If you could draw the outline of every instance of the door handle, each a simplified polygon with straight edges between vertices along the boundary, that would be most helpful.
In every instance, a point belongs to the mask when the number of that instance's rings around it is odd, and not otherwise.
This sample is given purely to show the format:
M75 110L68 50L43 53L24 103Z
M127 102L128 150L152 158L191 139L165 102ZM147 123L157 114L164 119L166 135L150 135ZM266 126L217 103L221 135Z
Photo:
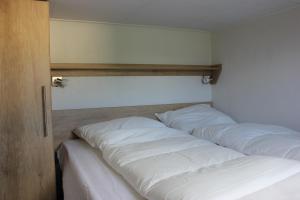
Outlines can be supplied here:
M41 90L42 94L42 104L43 120L43 127L44 137L47 137L48 135L48 122L47 107L47 93L46 86L42 86Z

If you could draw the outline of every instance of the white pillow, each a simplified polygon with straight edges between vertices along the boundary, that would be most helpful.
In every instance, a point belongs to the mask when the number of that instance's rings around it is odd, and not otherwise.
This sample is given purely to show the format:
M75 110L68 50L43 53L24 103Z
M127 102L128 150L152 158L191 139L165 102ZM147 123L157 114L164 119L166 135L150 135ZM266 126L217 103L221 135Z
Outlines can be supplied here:
M126 118L121 118L109 121L103 122L87 125L77 128L73 131L78 137L82 138L88 142L92 147L96 147L96 144L94 139L96 135L103 134L107 132L109 132L122 129L128 129L149 128L162 128L166 127L164 124L156 120L151 119L143 117L128 117Z
M270 156L293 159L300 161L300 133L283 127L278 126L246 123L241 124L231 125L221 125L195 129L192 134L196 137L208 140L219 145L233 149L245 154L250 155L263 155Z
M191 133L194 128L204 127L213 125L224 124L236 124L236 122L231 118L223 113L220 112L213 108L209 105L205 104L200 104L192 106L173 111L169 111L164 113L159 114L157 113L155 114L158 118L161 121L166 125L170 127L182 130L188 131Z

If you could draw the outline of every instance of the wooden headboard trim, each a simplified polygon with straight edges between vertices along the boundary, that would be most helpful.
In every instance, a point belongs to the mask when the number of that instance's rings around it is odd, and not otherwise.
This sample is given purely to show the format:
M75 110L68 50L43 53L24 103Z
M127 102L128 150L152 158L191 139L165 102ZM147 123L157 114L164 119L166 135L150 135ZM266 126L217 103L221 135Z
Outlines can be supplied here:
M72 131L77 127L89 124L94 123L111 120L113 119L132 116L141 116L150 118L155 119L155 113L165 112L169 110L173 110L201 103L185 103L181 104L174 104L154 105L140 106L120 107L98 108L85 109L63 110L55 110L52 112L53 120L53 126L54 144L56 149L63 141L74 138ZM212 102L200 102L203 104L208 104L212 105Z

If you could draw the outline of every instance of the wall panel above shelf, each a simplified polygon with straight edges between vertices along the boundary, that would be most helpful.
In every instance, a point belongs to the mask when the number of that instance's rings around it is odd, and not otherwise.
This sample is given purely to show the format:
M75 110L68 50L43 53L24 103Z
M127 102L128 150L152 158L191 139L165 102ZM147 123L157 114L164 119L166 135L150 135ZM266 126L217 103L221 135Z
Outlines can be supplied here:
M179 65L157 64L113 64L91 63L51 63L51 75L54 76L200 76L204 75L206 76L210 76L212 80L210 84L215 84L217 81L222 69L222 64L214 65Z

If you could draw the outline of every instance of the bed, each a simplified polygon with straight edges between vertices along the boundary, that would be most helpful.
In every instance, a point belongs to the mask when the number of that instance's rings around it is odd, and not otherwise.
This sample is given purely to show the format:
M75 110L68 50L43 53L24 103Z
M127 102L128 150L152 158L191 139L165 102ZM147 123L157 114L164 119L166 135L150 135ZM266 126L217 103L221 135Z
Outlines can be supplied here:
M198 141L186 132L186 136L167 133L177 131L165 128L157 127L154 129L148 130L132 129L125 131L125 136L122 130L114 130L99 138L95 138L88 136L86 140L72 140L63 142L59 150L59 157L63 172L64 187L65 199L111 199L122 199L126 200L137 199L142 199L147 196L152 200L165 199L236 199L246 200L255 199L274 199L278 200L285 199L300 199L299 189L300 181L300 166L298 162L294 161L287 161L270 158L254 157L248 157L232 150L220 147L207 141ZM201 167L198 174L199 167L185 172L191 173L190 178L182 177L176 175L174 180L171 184L160 183L156 187L152 182L157 180L151 178L149 183L149 175L134 178L139 171L152 171L150 165L139 165L139 159L142 160L141 164L149 162L149 155L161 151L165 161L155 160L154 168L164 166L171 170L186 170L186 167L181 168L180 166L196 166L198 158L211 162L210 165ZM140 142L152 142L153 138L159 142L153 150L145 149L143 145L139 145ZM186 144L186 149L188 153L191 148L194 153L190 154L186 154L175 149L169 152L164 151L181 145L181 143ZM194 182L196 186L181 188L180 183L194 179L194 175L199 178ZM179 157L178 155L188 158L187 161L184 159L176 165L169 165L173 158ZM250 173L246 174L242 171L235 173L233 169L237 166L239 170L240 163ZM251 177L251 168L265 170L266 174L255 172L255 178ZM229 184L236 185L241 181L243 187L238 187L237 191L231 191ZM128 159L135 164L130 167L126 167L125 171L119 166L126 166ZM154 170L156 178L166 174ZM165 197L165 192L176 189ZM171 146L165 141L173 139ZM247 178L241 180L233 175ZM125 149L132 144L134 148ZM205 181L201 181L201 177L206 177ZM88 128L82 130L89 131L93 129ZM201 148L195 152L193 148ZM210 151L214 155L210 159ZM170 156L165 156L165 153L170 153ZM207 195L207 191L211 191L211 194ZM209 177L215 177L211 181ZM215 188L215 184L221 186ZM201 185L196 181L200 180ZM161 141L156 139L161 137ZM203 161L198 163L203 165ZM261 164L256 166L256 162ZM217 196L213 193L219 193ZM144 132L148 134L140 134ZM138 159L132 155L139 157ZM197 173L193 173L195 169ZM213 174L213 176L206 174ZM95 130L98 131L99 127ZM141 195L136 192L137 190Z
M102 157L102 155L83 141L78 139L79 140L72 140L64 142L59 152L61 159L63 158L62 164L63 168L64 190L65 200L141 200L145 199L138 194L137 194L131 186L127 184L125 180L106 164ZM286 199L293 200L300 199L300 194L294 191L299 187L300 181L299 183L300 174L287 181L284 181L256 193L244 197L243 200L271 199L286 200ZM287 194L295 197L291 198L288 198Z

